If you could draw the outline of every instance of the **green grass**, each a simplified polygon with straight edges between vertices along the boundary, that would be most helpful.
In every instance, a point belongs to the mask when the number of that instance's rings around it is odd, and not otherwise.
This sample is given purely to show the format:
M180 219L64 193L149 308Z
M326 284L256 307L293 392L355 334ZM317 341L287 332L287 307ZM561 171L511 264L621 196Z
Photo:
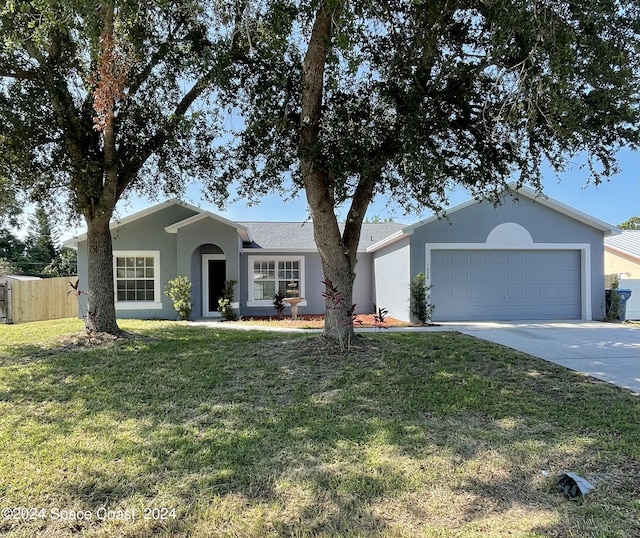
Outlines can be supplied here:
M0 326L0 508L34 507L26 519L0 519L0 534L11 536L253 536L602 537L635 537L640 535L640 447L638 441L639 397L511 350L455 333L372 334L359 339L352 352L342 354L319 337L199 328L182 323L122 321L130 337L87 346L75 335L83 326L77 319L10 326ZM568 501L554 491L554 478L565 470L573 470L590 479L597 488L580 502ZM60 519L87 511L92 520Z

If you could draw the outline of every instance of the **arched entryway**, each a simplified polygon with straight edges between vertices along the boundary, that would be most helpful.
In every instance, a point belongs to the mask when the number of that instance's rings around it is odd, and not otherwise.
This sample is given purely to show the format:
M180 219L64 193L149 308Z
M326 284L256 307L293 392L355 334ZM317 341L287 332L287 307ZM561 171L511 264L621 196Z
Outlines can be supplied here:
M221 248L213 244L206 244L199 247L194 253L192 260L192 266L194 287L192 292L194 302L199 301L201 306L200 312L203 317L219 317L218 306L218 302L222 294L227 271L227 264L226 257Z

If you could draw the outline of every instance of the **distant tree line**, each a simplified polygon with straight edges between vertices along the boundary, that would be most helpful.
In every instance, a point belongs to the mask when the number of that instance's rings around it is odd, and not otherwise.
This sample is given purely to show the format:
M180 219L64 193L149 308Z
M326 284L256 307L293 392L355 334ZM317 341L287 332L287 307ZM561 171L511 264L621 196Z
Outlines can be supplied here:
M77 258L75 250L62 246L56 232L51 224L49 213L40 205L28 219L27 235L24 239L20 239L11 231L11 227L17 225L19 212L14 210L0 225L0 275L22 275L48 277L72 276L77 274Z

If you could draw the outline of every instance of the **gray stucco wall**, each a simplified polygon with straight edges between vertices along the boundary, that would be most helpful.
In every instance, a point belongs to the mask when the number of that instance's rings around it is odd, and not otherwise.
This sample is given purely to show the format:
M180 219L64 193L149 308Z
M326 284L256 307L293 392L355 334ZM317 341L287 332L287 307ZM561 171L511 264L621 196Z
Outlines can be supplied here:
M369 253L360 252L357 256L357 263L355 267L356 278L354 282L353 297L353 302L356 306L355 313L360 314L368 314L373 312L374 295L373 294L374 286L373 255Z
M517 201L508 195L502 204L495 208L489 202L482 202L465 207L450 215L449 220L443 219L430 222L415 228L410 238L411 252L410 273L414 275L421 271L425 271L425 243L484 243L492 230L501 223L513 222L522 226L530 233L534 243L552 243L589 244L591 260L591 302L593 319L602 319L604 315L604 236L603 232L522 195Z
M405 238L377 251L373 254L374 294L374 301L378 307L387 309L390 317L406 321L410 321L410 297L409 290L411 277L410 272L410 243L409 238Z

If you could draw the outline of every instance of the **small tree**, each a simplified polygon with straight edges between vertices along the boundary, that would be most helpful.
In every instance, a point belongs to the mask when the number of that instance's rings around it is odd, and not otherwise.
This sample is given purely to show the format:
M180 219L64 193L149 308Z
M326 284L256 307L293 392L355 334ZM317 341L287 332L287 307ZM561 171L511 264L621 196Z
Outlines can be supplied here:
M77 250L66 247L63 247L54 259L43 269L42 273L47 276L58 277L72 276L77 275Z
M432 314L435 307L430 302L429 292L432 286L426 286L426 278L424 273L420 272L414 278L411 284L411 289L410 293L411 297L411 312L424 326L431 321Z
M173 301L173 306L178 314L180 320L188 320L192 309L191 297L192 287L191 281L185 276L179 276L169 281L165 289L165 295Z
M55 245L59 242L52 225L50 221L50 216L42 205L38 205L33 215L28 218L28 233L26 241L26 274L35 275L40 275L45 273L45 268L54 261L58 254L58 249Z
M17 265L13 262L4 258L0 258L0 275L13 275L17 274L18 270Z
M82 294L87 296L90 294L80 288L80 280L76 278L75 283L69 280L68 282L70 289L67 293L67 296L73 294L76 298L78 302L78 307L80 315L84 322L86 335L89 342L90 342L95 333L95 324L98 318L98 314L96 310L87 309L85 314L81 300Z
M373 302L373 311L374 325L379 332L383 328L388 328L386 322L386 318L388 314L388 309L383 308L378 306Z

